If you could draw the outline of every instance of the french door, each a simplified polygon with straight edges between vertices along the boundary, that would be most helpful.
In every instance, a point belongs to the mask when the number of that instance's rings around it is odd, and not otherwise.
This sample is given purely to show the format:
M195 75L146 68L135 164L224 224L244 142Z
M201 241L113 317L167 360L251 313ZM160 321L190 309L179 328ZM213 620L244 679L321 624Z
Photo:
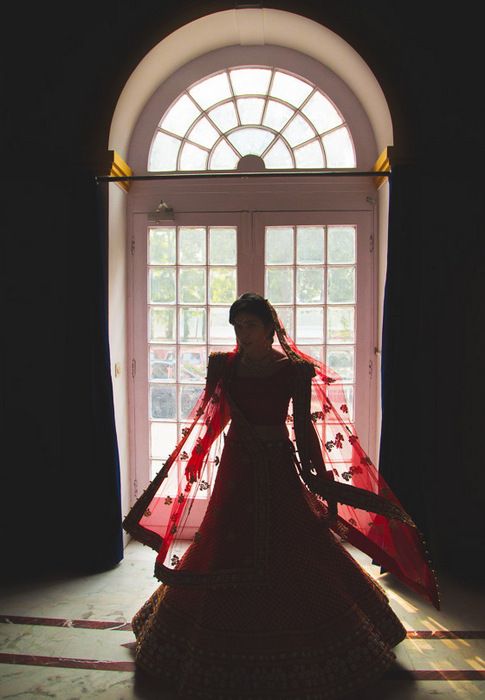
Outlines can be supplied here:
M211 351L232 349L235 343L234 331L228 322L229 306L239 294L248 291L260 293L273 303L288 332L307 353L331 366L344 381L351 421L355 422L364 447L371 446L375 405L372 365L374 344L372 218L367 211L269 211L177 212L174 221L150 223L146 212L133 215L132 326L133 378L132 407L135 496L161 467L187 425L187 418L204 385L208 355ZM209 492L200 491L201 501L195 505L188 525L187 536L197 529ZM176 494L178 475L173 473L168 479Z
M188 417L205 384L206 368L210 352L228 350L234 348L235 336L228 320L228 311L244 281L244 273L239 262L248 256L245 219L248 215L232 212L210 214L204 213L177 214L176 223L164 222L150 223L146 214L134 215L133 294L133 333L134 367L133 376L134 424L135 496L160 469L188 425ZM187 538L198 529L210 492L198 490L196 499L184 528ZM168 486L176 496L179 476L176 463L170 472Z

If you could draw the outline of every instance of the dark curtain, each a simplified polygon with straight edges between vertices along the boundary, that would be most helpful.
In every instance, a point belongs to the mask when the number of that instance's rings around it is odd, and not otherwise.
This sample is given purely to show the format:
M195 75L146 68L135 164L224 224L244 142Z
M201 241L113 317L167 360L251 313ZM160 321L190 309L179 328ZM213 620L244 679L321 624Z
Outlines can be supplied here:
M91 172L84 172L76 180L71 191L70 212L76 212L74 232L70 232L67 254L69 271L66 286L71 292L74 305L66 304L66 346L63 381L62 452L66 477L57 481L58 499L67 530L60 534L63 565L82 572L98 571L112 567L123 558L119 460L114 414L108 331L108 184L97 185Z
M98 504L101 529L103 533L99 538L101 547L95 553L91 552L87 560L87 564L96 568L106 568L118 563L123 557L123 547L121 521L121 494L119 456L115 421L110 358L108 312L108 183L94 185L96 190L98 261L95 291L98 303L94 305L97 312L94 316L91 393L94 431L97 448L97 461L99 465L100 489L101 494L106 494L106 500L101 498Z
M0 498L0 527L5 550L1 576L6 578L58 571L96 571L112 567L123 558L121 519L119 462L115 427L108 338L108 253L106 185L98 188L91 173L82 172L61 177L62 167L18 190L5 214L4 256L1 270L5 289L3 323L8 330L2 348L1 394L2 458ZM18 213L27 210L28 220Z
M92 176L86 176L81 190L85 195L85 210L94 227L95 235L91 242L92 259L90 289L86 289L86 298L90 303L89 323L87 327L88 336L84 345L88 366L86 374L85 416L81 417L81 424L90 427L90 438L82 451L84 464L77 464L77 469L83 471L82 487L76 493L77 497L76 510L84 514L81 528L76 525L77 543L76 550L71 553L71 564L84 570L101 570L113 566L123 558L119 456L115 423L108 329L108 187L106 183L96 184ZM72 448L80 440L71 434L70 444Z
M424 366L422 297L420 193L415 168L411 165L393 165L390 187L390 200L387 269L384 303L382 347L382 421L379 468L382 474L414 519L427 539L432 536L429 482L430 478L427 446L430 436L425 434L431 409L426 392L429 385L429 367Z

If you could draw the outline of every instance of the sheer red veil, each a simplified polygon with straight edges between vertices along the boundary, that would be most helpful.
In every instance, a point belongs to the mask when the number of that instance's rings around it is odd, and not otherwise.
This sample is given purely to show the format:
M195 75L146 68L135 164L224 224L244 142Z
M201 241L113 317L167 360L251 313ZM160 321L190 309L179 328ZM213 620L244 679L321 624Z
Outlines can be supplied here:
M355 546L413 590L427 598L439 609L439 597L436 580L429 561L421 533L363 449L349 416L344 389L339 377L328 367L301 351L288 336L272 306L267 302L272 314L276 333L282 350L297 367L302 368L303 406L298 410L296 396L293 400L293 414L288 419L301 467L300 474L306 485L336 512L330 526L339 537ZM232 416L223 378L214 371L215 362L209 362L207 384L191 413L189 425L162 468L135 503L123 522L126 531L158 552L154 573L162 581L174 581L179 556L173 552L178 540L187 539L187 528L195 499L210 493L215 480L222 446L220 437ZM314 476L299 434L299 427L310 421L319 436L321 452L327 470L332 472L333 479ZM222 357L224 365L229 366L237 356L237 349Z

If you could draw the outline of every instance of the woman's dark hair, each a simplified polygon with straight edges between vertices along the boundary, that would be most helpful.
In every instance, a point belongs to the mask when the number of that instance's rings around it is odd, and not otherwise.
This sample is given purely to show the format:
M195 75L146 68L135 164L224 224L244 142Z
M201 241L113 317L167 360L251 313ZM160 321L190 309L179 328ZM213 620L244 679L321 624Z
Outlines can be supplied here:
M229 312L229 323L234 325L235 317L240 313L247 313L255 315L262 321L265 326L271 326L272 331L271 336L271 342L273 342L274 336L274 322L270 307L265 299L261 296L255 293L243 293L231 306Z

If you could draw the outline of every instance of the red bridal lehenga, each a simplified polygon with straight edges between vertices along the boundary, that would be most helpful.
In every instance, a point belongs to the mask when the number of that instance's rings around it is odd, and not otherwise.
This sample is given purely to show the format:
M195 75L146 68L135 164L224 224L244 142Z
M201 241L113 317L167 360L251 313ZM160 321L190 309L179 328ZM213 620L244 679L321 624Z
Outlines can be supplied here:
M211 354L206 389L193 410L192 423L163 467L125 518L124 527L129 533L158 552L154 573L162 583L133 618L137 666L158 679L162 689L172 689L180 698L310 700L337 699L373 683L396 659L391 649L406 637L405 629L392 610L382 589L347 552L341 541L349 541L439 607L437 589L417 528L363 451L349 419L342 388L331 371L299 352L278 324L277 333L287 357L271 376L251 378L237 376L238 352ZM202 523L182 557L173 554L199 491L211 493ZM309 435L314 429L320 435L323 460L334 479L315 475L313 467L319 462ZM177 493L166 491L170 469L180 474ZM294 408L291 418L287 415L290 399ZM217 449L224 429L222 453Z

